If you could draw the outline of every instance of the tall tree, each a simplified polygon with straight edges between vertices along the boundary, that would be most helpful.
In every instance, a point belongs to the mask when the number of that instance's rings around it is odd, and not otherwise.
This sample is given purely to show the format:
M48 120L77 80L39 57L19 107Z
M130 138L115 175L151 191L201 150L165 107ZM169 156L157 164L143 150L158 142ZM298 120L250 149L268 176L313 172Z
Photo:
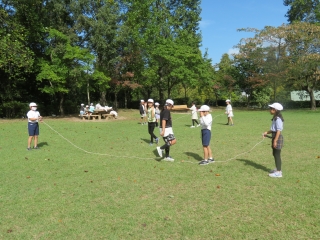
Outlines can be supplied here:
M285 6L289 6L290 7L288 11L287 10L286 18L287 16L289 22L292 23L295 21L302 21L314 23L320 23L320 1L318 0L284 0L283 2Z

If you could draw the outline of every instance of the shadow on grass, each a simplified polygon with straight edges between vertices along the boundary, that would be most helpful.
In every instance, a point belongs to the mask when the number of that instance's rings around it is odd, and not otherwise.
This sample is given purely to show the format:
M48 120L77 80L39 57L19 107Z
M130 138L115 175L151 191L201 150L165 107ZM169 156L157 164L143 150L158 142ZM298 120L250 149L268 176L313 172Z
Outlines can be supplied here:
M191 152L184 152L184 154L185 154L189 157L196 159L194 160L202 161L203 159L203 157L195 153Z
M141 140L147 143L150 143L150 139L145 139L141 138Z
M158 156L158 153L156 149L154 151L153 149L154 156L155 154L155 159L153 160L160 162L163 158Z
M262 171L269 172L270 170L270 169L262 165L252 161L245 159L238 159L236 160L241 161L245 163L245 165L248 165L253 167L257 169L264 170Z
M46 142L41 142L37 144L38 147L42 147L46 145L47 147L48 145L48 143Z

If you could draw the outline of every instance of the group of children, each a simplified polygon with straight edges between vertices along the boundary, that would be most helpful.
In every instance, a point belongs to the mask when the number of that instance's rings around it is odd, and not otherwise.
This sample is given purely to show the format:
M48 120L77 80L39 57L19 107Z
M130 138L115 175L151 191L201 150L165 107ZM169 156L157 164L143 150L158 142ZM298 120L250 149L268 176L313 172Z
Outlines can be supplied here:
M88 105L87 104L85 108L83 102L80 106L80 117L82 117L84 115L92 115L92 113L96 110L103 110L107 112L107 111L111 110L110 113L110 114L115 116L116 119L118 115L119 114L115 111L114 111L112 107L108 107L108 106L103 107L98 103L95 107L93 103L90 104L90 106Z
M165 142L163 146L157 146L156 150L161 158L165 152L164 160L172 162L175 160L170 155L170 147L176 143L176 139L173 132L171 115L170 110L173 108L174 104L173 100L167 99L161 113L159 109L159 104L155 103L153 99L148 99L147 106L142 99L140 104L143 105L143 113L140 108L141 119L144 118L147 111L148 127L148 131L151 137L151 145L154 139L158 145L159 138L155 136L154 131L155 127L159 125L160 134ZM270 114L273 115L270 130L264 132L263 137L267 137L267 134L272 134L272 138L271 145L276 167L275 169L271 170L269 176L272 177L278 178L282 177L282 171L281 167L282 163L281 156L281 150L283 146L283 138L282 134L284 118L281 113L283 106L279 103L274 103L270 105L269 104ZM201 125L201 131L204 159L198 163L200 165L207 165L214 162L210 145L211 135L212 117L210 113L210 107L206 105L202 105L199 110L196 110L194 102L190 110L195 111L200 113L200 125L198 122L192 115L192 124L197 123L197 126ZM33 102L29 104L30 111L27 113L28 121L28 135L29 133L27 150L31 150L31 145L33 139L34 141L34 145L33 149L39 149L38 144L39 127L38 122L42 121L42 117L37 110L37 104ZM226 100L227 104L228 123L231 122L231 126L233 125L232 116L233 116L232 109L228 108L230 104L230 100Z
M203 160L199 162L199 165L207 165L214 162L210 145L212 121L213 121L212 116L210 113L210 107L206 105L202 105L199 110L193 101L190 109L192 111L192 123L191 128L194 128L197 123L197 127L201 126L201 134L204 158ZM267 137L267 134L272 133L272 144L273 155L275 160L276 168L270 171L269 177L282 177L281 162L281 151L283 144L283 137L281 133L283 129L283 124L284 120L281 113L283 106L279 103L269 104L270 112L273 116L270 130L263 133L263 137ZM169 154L170 150L170 146L174 145L176 142L172 128L172 120L170 111L174 104L173 100L167 99L164 107L160 114L160 135L162 136L165 143L163 146L157 146L157 151L160 157L163 157L163 152L165 152L164 160L173 162L174 160ZM157 121L156 114L156 109L159 111L159 104L156 105L156 108L153 106L153 99L149 99L147 103L148 131L151 137L151 146L155 138L157 145L159 141L159 138L155 136L153 132ZM227 105L225 114L227 115L228 121L227 125L234 126L232 117L234 117L230 99L226 99L226 103ZM140 109L141 119L143 119L145 113L141 111L146 110L144 100L141 100L141 107ZM200 124L198 121L198 111L200 114Z

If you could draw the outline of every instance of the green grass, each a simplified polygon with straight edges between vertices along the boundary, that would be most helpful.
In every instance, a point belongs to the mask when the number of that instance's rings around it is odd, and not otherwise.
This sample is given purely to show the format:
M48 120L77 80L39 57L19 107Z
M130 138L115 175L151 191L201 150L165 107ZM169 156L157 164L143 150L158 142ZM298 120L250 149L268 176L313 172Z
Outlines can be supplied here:
M283 179L273 179L267 176L269 170L275 167L271 151L270 139L266 139L259 144L262 133L270 128L271 116L268 111L235 111L234 127L225 126L227 116L219 116L224 110L218 109L212 112L214 119L211 144L214 157L218 162L205 166L198 166L198 162L203 156L199 128L190 129L191 116L173 112L173 125L177 143L171 149L171 154L175 159L174 163L157 161L155 146L150 148L147 127L138 124L139 120L138 110L120 111L120 119L108 121L82 121L74 118L66 119L44 119L45 123L40 125L40 150L26 151L27 125L25 120L0 121L1 142L0 147L1 160L0 189L0 239L320 239L320 161L319 112L303 111L284 111L285 125L284 133L285 145L282 152L283 166ZM91 152L86 154L81 149ZM56 132L49 128L46 124L53 128ZM68 139L73 145L64 139Z

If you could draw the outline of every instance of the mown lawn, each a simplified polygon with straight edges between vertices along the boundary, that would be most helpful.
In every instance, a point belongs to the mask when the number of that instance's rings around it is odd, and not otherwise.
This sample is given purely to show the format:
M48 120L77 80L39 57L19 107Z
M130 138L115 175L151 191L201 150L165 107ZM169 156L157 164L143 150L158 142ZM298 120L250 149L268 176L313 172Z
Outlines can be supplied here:
M190 128L191 118L190 114L173 113L174 132L178 143L172 147L171 154L175 162L159 161L154 146L149 146L149 137L146 126L140 126L138 110L121 110L119 119L106 121L83 121L76 118L45 118L40 127L39 145L42 149L27 151L27 120L0 120L0 132L1 136L0 149L1 158L0 191L0 239L320 239L320 147L319 126L320 112L313 112L306 110L284 111L285 125L284 133L285 145L282 152L283 164L283 179L273 179L268 176L268 171L274 167L274 161L271 153L270 138L262 141L261 133L269 129L271 122L269 111L245 111L235 110L234 127L225 126L226 116L222 115L224 109L217 109L212 112L214 118L211 145L216 163L205 166L197 165L203 156L199 128Z

